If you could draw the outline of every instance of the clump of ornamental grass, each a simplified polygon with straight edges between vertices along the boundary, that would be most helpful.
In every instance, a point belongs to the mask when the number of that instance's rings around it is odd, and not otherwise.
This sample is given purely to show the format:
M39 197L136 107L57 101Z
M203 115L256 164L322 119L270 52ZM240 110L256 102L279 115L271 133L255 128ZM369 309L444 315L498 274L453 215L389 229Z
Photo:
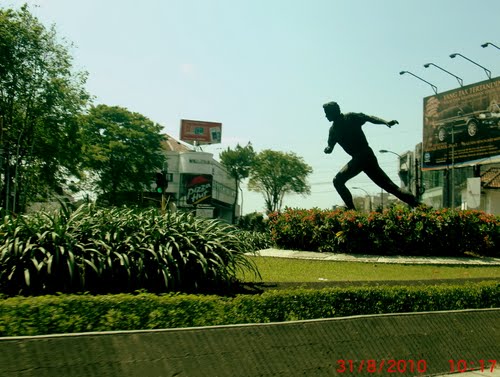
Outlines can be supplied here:
M144 290L157 293L171 291L199 291L226 288L236 283L236 273L247 272L259 275L256 266L244 255L253 249L248 238L241 237L237 228L217 221L197 217L192 214L179 212L162 214L156 209L100 208L90 205L84 205L73 211L64 208L56 213L39 213L27 216L5 216L0 226L0 292L9 295L38 295L42 294L88 292L95 294L129 292Z

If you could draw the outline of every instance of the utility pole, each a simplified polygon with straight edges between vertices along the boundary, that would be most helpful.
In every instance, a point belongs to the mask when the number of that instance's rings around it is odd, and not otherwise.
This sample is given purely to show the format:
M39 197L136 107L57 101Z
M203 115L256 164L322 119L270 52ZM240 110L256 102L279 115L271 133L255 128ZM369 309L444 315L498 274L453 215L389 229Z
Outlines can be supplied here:
M420 201L421 192L420 191L419 169L419 160L416 156L415 159L415 195L418 201Z

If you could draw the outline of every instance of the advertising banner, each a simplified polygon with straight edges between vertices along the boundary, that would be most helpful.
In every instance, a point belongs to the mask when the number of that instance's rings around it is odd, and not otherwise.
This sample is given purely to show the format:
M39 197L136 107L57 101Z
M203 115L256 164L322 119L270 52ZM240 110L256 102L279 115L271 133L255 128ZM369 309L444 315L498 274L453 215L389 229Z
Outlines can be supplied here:
M188 120L182 119L181 122L180 136L180 140L184 141L190 144L196 144L200 145L207 144L214 144L221 143L221 131L222 125L221 123L200 121L192 120Z
M500 161L500 77L491 79L424 98L423 143L423 169L427 170L443 168L453 163L455 166L466 165L474 163L488 163Z
M186 184L185 188L186 198L186 203L188 204L195 205L205 203L210 203L212 196L212 188L213 184L211 175L186 175L184 176Z

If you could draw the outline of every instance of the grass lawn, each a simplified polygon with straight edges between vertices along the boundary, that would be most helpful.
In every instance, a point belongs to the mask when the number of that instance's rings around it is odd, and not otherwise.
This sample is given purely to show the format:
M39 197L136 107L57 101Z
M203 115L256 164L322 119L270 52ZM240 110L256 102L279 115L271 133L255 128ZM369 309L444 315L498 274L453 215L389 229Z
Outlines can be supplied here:
M250 257L256 264L262 276L262 281L249 274L240 277L243 281L272 283L277 282L309 282L332 281L367 281L412 280L451 279L500 278L500 266L455 266L433 265L412 265L392 264L370 263L327 261L293 259L270 257Z

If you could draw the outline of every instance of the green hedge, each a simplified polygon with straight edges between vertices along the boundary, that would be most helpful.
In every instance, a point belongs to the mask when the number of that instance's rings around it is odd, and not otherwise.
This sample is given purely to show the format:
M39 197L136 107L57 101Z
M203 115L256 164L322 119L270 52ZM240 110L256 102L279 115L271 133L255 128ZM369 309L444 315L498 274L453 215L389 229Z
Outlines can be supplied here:
M418 286L414 287L398 286L332 288L317 290L300 289L284 291L269 291L259 295L243 295L230 298L226 297L178 294L162 295L145 294L129 295L125 294L97 296L85 295L72 295L25 297L13 297L0 300L0 336L13 336L96 331L172 328L247 323L260 323L369 314L392 313L500 307L500 284L494 281L456 286Z
M430 210L422 208L411 210L406 207L395 207L384 211L366 214L354 211L340 210L331 211L316 209L307 210L286 208L283 213L273 213L269 215L269 224L272 238L278 247L286 249L343 253L418 255L443 256L462 256L468 252L484 256L500 257L500 216L495 216L479 211L452 211L448 209Z

